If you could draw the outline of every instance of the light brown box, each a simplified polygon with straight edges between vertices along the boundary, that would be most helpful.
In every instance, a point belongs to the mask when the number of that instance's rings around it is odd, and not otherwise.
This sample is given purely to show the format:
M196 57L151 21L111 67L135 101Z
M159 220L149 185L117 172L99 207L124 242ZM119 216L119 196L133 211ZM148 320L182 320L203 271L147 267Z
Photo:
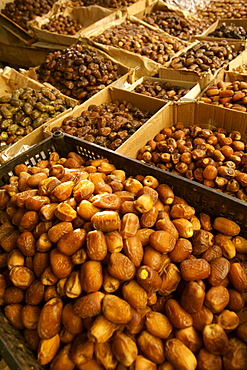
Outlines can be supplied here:
M88 30L89 32L91 28L99 27L121 17L122 15L121 11L115 12L101 7L96 5L86 7L68 7L62 12L58 13L54 11L54 7L49 13L41 17L37 17L32 21L28 22L28 27L33 35L36 39L52 43L63 45L71 45L79 41L80 35L84 34ZM74 35L66 35L60 34L56 32L51 32L47 30L41 28L44 24L48 23L50 19L57 18L58 15L69 16L73 19L77 21L81 24L83 28Z
M203 34L194 36L195 39L202 39L212 41L219 41L223 39L224 39L230 42L239 40L237 41L245 41L243 40L231 38L225 38L215 37L209 36L209 34L215 31L217 27L224 23L227 25L229 25L233 24L239 27L242 26L246 31L247 29L247 19L219 19L208 28Z
M176 103L168 104L139 129L136 134L130 137L129 140L124 143L118 148L117 152L135 159L140 148L146 145L147 141L154 138L156 134L158 134L162 128L172 126L178 122L182 122L187 127L194 124L197 124L204 128L212 129L215 127L223 127L228 131L235 130L240 131L244 141L247 137L247 113L246 115L239 112L225 109L217 106L205 104L201 102L178 102Z
M247 81L247 74L242 74L234 72L226 71L224 71L223 75L221 74L215 77L205 89L198 95L197 100L201 100L200 99L211 85L216 85L221 81L227 82L242 81ZM224 108L227 109L229 108ZM206 102L205 104L207 104Z
M14 69L9 67L5 67L3 74L0 74L0 96L9 95L15 90L22 87L23 88L29 87L33 89L40 90L45 85L25 76L18 72ZM17 153L22 151L26 148L39 142L44 139L43 130L45 124L39 127L34 130L29 134L24 137L4 150L0 152L0 163L6 162L8 160L14 157ZM51 118L50 122L51 122L58 117L63 117L67 113L73 111L73 107L78 103L76 100L66 97L71 103L72 108L60 113L57 117Z
M52 135L52 130L55 128L59 129L61 126L64 119L69 116L79 117L83 111L87 110L91 104L99 106L104 103L109 103L116 99L120 101L127 101L138 107L143 111L149 110L153 114L152 119L157 116L159 116L160 112L163 108L165 106L165 102L157 99L155 100L151 99L148 97L137 94L130 91L122 90L113 86L107 88L100 92L95 95L82 104L74 108L72 112L46 125L44 129L44 136L48 137ZM138 129L137 131L130 137L136 136ZM150 121L151 117L145 124ZM124 142L127 143L129 139Z
M226 69L229 70L240 64L243 59L247 59L246 42L242 42L236 41L230 44L234 45L236 50L240 50L242 52L238 56L228 63L229 64L225 67L220 68L213 73L211 72L204 72L198 73L194 71L191 71L187 69L181 69L177 70L170 68L171 60L167 66L161 67L159 69L159 77L167 79L168 78L175 80L198 82L202 90L219 74L223 74ZM201 40L196 41L178 54L178 56L186 51L195 45L203 39L199 39Z
M166 36L180 42L184 43L184 47L188 45L188 42L180 40L172 36L157 28L152 26L133 16L124 15L124 16L117 20L111 23L106 26L100 27L90 30L90 32L85 32L84 37L82 40L84 42L105 51L108 54L116 60L117 60L124 64L130 68L136 69L136 74L139 78L145 75L149 76L153 76L158 73L158 71L162 64L158 63L155 61L145 56L129 51L109 45L105 45L92 40L92 37L102 34L106 30L113 26L117 26L128 21L142 25L143 25L158 33ZM163 64L164 66L169 64L169 61ZM175 56L180 52L178 52L173 55Z
M169 83L173 86L179 86L183 88L189 89L188 93L181 98L180 101L185 101L196 100L198 96L201 92L200 85L197 83L185 81L181 81L168 79L164 79L147 76L143 76L135 81L131 84L127 82L121 83L116 83L115 86L121 88L134 92L134 89L139 85L145 81L150 81L164 83L168 82ZM155 97L150 97L150 98L154 99L163 100ZM142 94L138 94L141 95L142 97Z

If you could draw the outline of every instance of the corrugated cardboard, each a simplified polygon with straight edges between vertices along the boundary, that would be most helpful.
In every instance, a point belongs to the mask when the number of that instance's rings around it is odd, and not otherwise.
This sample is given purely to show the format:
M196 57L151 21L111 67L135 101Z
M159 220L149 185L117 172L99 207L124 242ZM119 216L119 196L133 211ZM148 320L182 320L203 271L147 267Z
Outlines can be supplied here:
M205 104L201 102L179 102L175 103L169 104L162 109L138 130L135 135L133 135L117 149L117 152L130 157L136 158L140 148L146 145L147 141L154 138L156 134L158 134L162 128L172 126L178 122L182 122L187 127L194 124L198 124L202 127L211 129L215 127L223 127L228 131L235 130L240 131L245 141L247 137L247 115L240 112L230 110L212 105Z
M18 72L14 69L9 67L5 67L3 73L4 74L0 74L0 96L6 95L10 95L13 91L21 87L24 88L29 87L38 90L45 86L44 85L32 79L25 76ZM33 145L41 141L44 137L43 132L43 128L46 123L45 124L37 128L27 135L1 152L0 153L0 163L6 162L8 160L12 158L24 147ZM72 108L69 109L64 112L60 113L57 117L51 118L50 122L57 118L63 116L67 113L73 111L73 107L77 104L76 100L66 97L71 103Z
M162 110L165 105L165 102L157 99L154 101L148 97L144 96L141 96L130 91L119 89L115 87L109 87L104 90L98 93L94 96L81 105L74 108L73 112L70 113L46 125L44 129L44 136L48 137L52 135L52 130L55 128L59 129L61 126L64 119L69 116L79 117L83 111L87 110L89 106L93 104L98 106L104 103L109 103L116 99L120 101L126 101L130 102L134 105L139 107L143 112L148 110L153 114L152 118L159 114L159 111ZM138 129L137 131L130 137L136 136ZM124 142L127 143L129 139Z
M213 73L211 72L203 72L199 73L183 68L184 69L175 70L169 67L172 61L170 61L167 66L161 67L159 69L159 77L164 78L170 78L176 80L198 82L202 90L219 74L223 74L226 69L231 70L235 66L240 64L244 57L247 61L246 43L236 41L232 43L235 47L235 49L241 51L241 52L238 56L228 63L228 65L219 69ZM178 54L178 56L192 47L203 39L196 41Z
M164 79L147 76L143 76L131 84L123 82L122 87L120 83L114 86L135 92L134 91L134 89L139 85L145 81L150 81L164 83L168 82L173 86L179 86L183 88L189 89L188 93L181 98L180 100L182 101L195 100L201 92L200 85L197 83L185 81L181 81L168 79ZM155 99L162 100L162 99L161 99L153 97L150 98Z
M66 45L70 45L78 41L80 37L80 35L93 28L98 27L105 24L108 24L121 16L122 13L119 11L114 13L109 10L96 5L85 7L64 8L66 9L60 13L54 12L54 8L47 14L41 17L36 17L36 19L32 21L28 22L28 27L36 39L59 44ZM48 23L50 19L57 18L58 15L69 16L73 19L77 21L82 25L82 29L74 35L63 35L55 32L51 32L47 30L41 28L44 24Z
M124 64L130 68L135 68L137 76L140 77L145 76L143 75L153 76L158 73L158 71L161 66L162 65L158 63L145 56L129 51L109 45L105 45L92 40L92 37L99 35L111 27L116 26L125 22L128 21L139 24L142 24L156 32L167 36L173 39L178 41L178 39L171 36L163 31L152 26L133 16L124 15L123 17L103 27L96 28L90 31L85 33L83 41L88 44L92 45L104 51L115 59L119 61ZM181 42L186 46L189 44L185 41L179 40ZM163 64L168 65L169 61ZM178 53L174 54L175 57Z

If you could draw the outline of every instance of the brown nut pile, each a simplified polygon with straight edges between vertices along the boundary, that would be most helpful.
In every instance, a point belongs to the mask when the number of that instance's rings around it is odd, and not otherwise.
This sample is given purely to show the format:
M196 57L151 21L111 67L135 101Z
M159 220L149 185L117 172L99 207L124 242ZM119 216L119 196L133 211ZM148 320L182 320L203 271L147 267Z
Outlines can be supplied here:
M52 118L58 115L73 106L72 101L63 95L56 89L49 89L44 87L40 90L36 90L31 88L20 88L15 90L9 95L4 95L0 97L0 149L5 149L10 144L15 142Z
M247 18L247 4L245 0L210 0L210 1L203 3L203 8L198 6L197 13L199 17L212 23L219 19L223 19L225 18L229 19L234 18Z
M127 7L137 2L139 0L73 0L69 3L73 6L84 6L97 5L108 8L117 8L119 9Z
M208 88L206 90L200 98L199 100L206 103L220 106L240 111L245 112L247 111L247 82L237 80L233 82L229 82L219 81L216 85L212 85Z
M247 201L247 148L245 143L242 139L240 131L234 131L228 132L223 128L217 128L213 130L203 128L198 125L192 125L188 127L184 127L183 123L179 122L173 126L164 128L152 139L147 142L145 146L139 149L137 159L163 169L202 183L207 186L211 187L245 201Z
M172 101L176 101L188 93L189 89L188 88L184 88L180 86L174 85L168 82L164 82L148 80L144 80L144 81L135 87L134 91L136 92L144 95L153 97L167 101L167 102Z
M39 1L31 0L15 0L12 2L5 3L5 7L1 11L2 13L23 28L27 30L27 22L28 22L34 19L38 16L41 16L49 12L56 0L43 0Z
M234 46L230 44L227 40L218 41L201 41L196 44L185 52L176 57L173 58L169 66L174 69L186 69L200 73L205 72L210 72L214 73L218 69L225 66L241 52L237 50L236 51Z
M106 30L100 35L92 37L92 40L99 43L112 46L136 53L147 57L158 63L163 64L167 62L177 52L185 47L184 42L170 36L165 35L158 31L156 32L141 24L128 22L115 26L113 26Z
M83 102L119 78L118 71L118 65L105 57L81 45L77 44L66 49L49 53L46 57L45 61L41 63L37 70L38 78L39 82L48 82L54 86L64 94L78 100L81 104Z
M0 295L5 314L11 323L22 332L28 344L37 355L38 362L42 365L48 364L50 370L81 369L118 369L153 370L176 369L197 370L208 369L247 369L246 323L247 283L246 264L247 240L239 235L240 229L237 223L224 217L210 218L206 213L195 215L195 209L173 193L172 189L152 176L127 177L126 173L104 159L86 160L72 152L64 159L54 152L46 159L29 168L23 164L17 165L9 183L0 188L1 219L0 234L1 254Z
M131 103L126 101L121 101L115 100L110 103L104 103L100 105L90 105L87 110L83 111L79 117L75 117L69 116L63 120L61 127L55 127L51 130L54 132L60 130L66 133L94 143L110 149L115 150L148 120L153 114L149 111L143 111L139 108Z
M183 16L176 13L172 11L167 11L157 10L152 12L143 18L143 21L147 22L153 26L157 26L169 34L184 40L188 40L194 35L201 33L209 27L210 23L202 20L201 21L193 20L188 20Z
M74 35L79 32L82 28L83 26L78 21L73 18L69 16L60 15L51 19L46 23L41 26L41 29L44 29L50 31L48 32L53 32L64 35Z
M237 26L236 24L232 23L229 25L228 25L224 22L216 28L211 34L210 32L208 36L214 37L229 38L245 40L247 36L247 30L242 26Z

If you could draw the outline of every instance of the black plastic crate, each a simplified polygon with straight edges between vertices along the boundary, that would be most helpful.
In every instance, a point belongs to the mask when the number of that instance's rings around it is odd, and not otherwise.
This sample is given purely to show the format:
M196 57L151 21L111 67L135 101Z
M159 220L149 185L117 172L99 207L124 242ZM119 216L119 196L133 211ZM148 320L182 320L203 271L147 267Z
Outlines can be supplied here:
M139 161L117 153L110 150L88 142L60 132L56 132L53 136L46 139L15 158L4 164L0 168L0 186L8 183L9 177L13 174L13 170L16 164L24 163L29 166L34 166L41 160L47 159L52 152L57 151L60 156L66 157L69 152L73 151L83 156L88 159L106 158L118 168L124 170L128 176L143 175L151 175L157 178L160 183L165 183L172 187L175 194L180 197L184 198L188 203L196 209L196 213L203 212L209 214L212 218L220 216L226 217L233 220L238 223L241 228L241 235L247 238L247 203L238 199L185 178L172 173L161 170L155 167L144 164ZM5 360L11 369L16 370L38 370L45 369L45 367L40 366L32 353L26 346L23 338L16 329L13 328L4 315L0 311L0 354Z

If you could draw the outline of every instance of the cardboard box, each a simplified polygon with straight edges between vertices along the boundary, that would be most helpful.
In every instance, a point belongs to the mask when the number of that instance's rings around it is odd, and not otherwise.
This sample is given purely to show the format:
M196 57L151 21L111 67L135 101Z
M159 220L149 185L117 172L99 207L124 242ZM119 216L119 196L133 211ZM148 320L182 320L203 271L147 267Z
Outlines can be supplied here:
M247 19L219 19L208 28L204 33L200 35L197 35L193 38L198 39L199 39L203 38L204 40L215 41L219 41L223 39L224 39L230 42L239 40L237 41L245 41L243 40L231 38L217 37L209 36L209 34L215 31L217 27L218 27L224 23L228 26L229 25L233 24L239 27L242 26L247 32Z
M33 89L38 90L45 86L49 87L48 83L45 85L23 75L12 68L8 67L5 67L2 74L0 74L0 96L9 95L15 90L19 88L25 88L29 87ZM43 130L45 124L35 129L29 134L25 136L21 139L0 152L0 163L3 163L14 157L17 153L23 151L29 147L39 142L44 139ZM71 102L71 107L65 111L60 113L57 117L51 118L50 122L51 122L58 117L61 117L67 113L73 111L73 109L78 102L76 100L66 97L67 100Z
M211 129L215 127L224 127L227 131L236 130L241 132L244 142L247 138L247 114L231 110L212 105L201 103L203 102L178 102L176 103L168 104L154 116L132 136L118 148L117 152L132 158L137 158L138 150L142 147L146 145L147 141L154 138L156 134L158 134L162 128L172 126L178 122L182 122L187 127L194 124L197 124L204 128Z
M243 57L247 59L246 43L238 42L234 41L236 42L230 43L233 44L236 50L240 51L240 54L238 56L228 63L226 67L222 67L212 73L207 71L198 73L185 68L179 69L176 70L170 67L171 61L169 62L167 66L161 67L159 69L159 77L167 79L168 78L175 80L198 82L202 90L219 74L223 75L223 74L226 69L230 71L233 66L241 64ZM188 51L192 47L203 40L198 40L179 53L178 52L178 56L183 53Z
M115 20L121 17L121 12L119 11L114 13L110 10L101 7L96 5L85 7L68 7L62 12L58 13L54 11L54 8L47 14L41 17L36 17L35 20L28 22L28 26L34 38L52 43L55 43L65 45L71 45L79 40L81 34L83 34L88 30L106 24ZM42 29L42 25L46 24L52 19L56 19L59 15L68 16L75 20L82 25L82 29L78 31L75 35L66 35L60 34L56 32L51 32L45 29Z
M247 82L247 75L234 72L224 71L223 75L221 74L215 77L205 89L198 95L197 100L201 100L199 99L203 96L210 86L215 85L217 85L220 81L229 82L239 81L243 81ZM226 107L225 109L227 109Z
M172 3L167 3L164 1L160 0L159 0L152 1L148 1L149 4L143 8L139 8L136 13L132 14L137 18L143 20L143 18L154 12L160 11L167 12L174 12L179 16L184 17L186 20L191 21L200 21L197 16L193 13L189 11L183 10L177 6L172 5ZM205 31L200 34L204 35L207 30L207 28ZM157 25L156 25L158 29L159 29L164 30ZM188 8L188 3L186 7Z
M96 105L98 106L104 103L109 103L116 99L120 101L127 101L138 107L143 111L149 110L153 115L152 118L159 116L160 112L163 108L165 106L165 102L157 99L155 101L145 96L141 96L130 91L128 91L111 86L98 93L79 106L75 107L71 113L67 114L60 118L46 125L44 129L44 136L47 137L51 136L53 134L52 130L61 127L62 123L65 118L70 116L75 117L79 117L83 111L87 110L90 105ZM130 137L136 136L138 130ZM149 122L151 118L144 124L145 126L147 122ZM127 143L129 139L124 142Z
M139 85L146 81L159 82L163 84L167 82L171 84L173 86L179 86L182 88L190 89L189 90L180 100L181 101L187 101L196 100L198 96L201 92L200 85L197 83L185 81L181 81L168 79L164 79L147 76L143 76L131 84L129 82L120 83L116 83L115 86L121 88L137 93L133 90ZM153 99L164 100L159 98L154 97L149 97ZM142 96L144 94L136 93Z
M161 30L146 23L135 17L126 15L121 18L103 27L96 28L90 31L85 33L83 41L84 42L105 51L108 54L116 60L117 60L124 64L130 68L135 68L137 76L140 77L147 75L148 76L153 76L158 73L158 71L162 64L159 63L143 55L128 51L122 48L117 48L113 46L100 43L93 40L93 37L97 36L101 34L106 30L112 27L117 26L126 22L134 23L139 25L143 25L158 34L169 37L175 41L182 43L184 47L188 45L188 43L173 37ZM168 65L170 61L166 61L163 65ZM173 55L176 56L178 52ZM183 51L185 49L182 47Z

